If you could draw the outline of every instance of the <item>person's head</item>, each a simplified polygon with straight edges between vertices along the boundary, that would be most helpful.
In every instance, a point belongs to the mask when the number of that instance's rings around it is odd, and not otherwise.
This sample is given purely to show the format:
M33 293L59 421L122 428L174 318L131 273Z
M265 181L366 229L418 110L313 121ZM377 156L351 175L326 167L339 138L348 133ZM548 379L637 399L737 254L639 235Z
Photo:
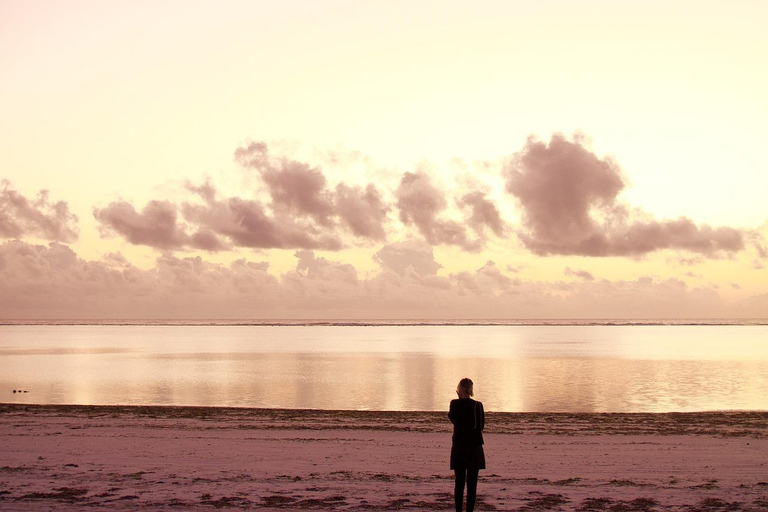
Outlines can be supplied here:
M464 378L460 380L460 381L457 387L457 393L461 396L471 397L474 395L473 390L473 381L468 378Z

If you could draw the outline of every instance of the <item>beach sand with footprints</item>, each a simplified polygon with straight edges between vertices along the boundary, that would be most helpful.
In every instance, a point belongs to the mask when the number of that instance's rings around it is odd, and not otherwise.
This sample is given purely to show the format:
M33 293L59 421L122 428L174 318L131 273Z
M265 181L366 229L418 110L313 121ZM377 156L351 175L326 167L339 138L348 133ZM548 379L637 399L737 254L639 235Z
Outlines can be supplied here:
M0 405L0 510L142 510L163 509L198 510L252 508L263 510L452 510L453 474L448 468L451 428L443 412L372 412L277 410L185 407L58 406ZM481 472L478 510L691 511L768 510L768 412L731 412L668 414L524 414L488 412L486 442L488 470Z

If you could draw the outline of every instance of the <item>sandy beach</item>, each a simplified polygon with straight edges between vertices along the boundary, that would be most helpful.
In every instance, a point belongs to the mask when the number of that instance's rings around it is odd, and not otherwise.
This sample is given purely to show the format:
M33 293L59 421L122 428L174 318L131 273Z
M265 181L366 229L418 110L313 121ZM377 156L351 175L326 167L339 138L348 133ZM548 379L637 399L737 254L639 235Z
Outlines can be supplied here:
M452 473L448 468L450 428L444 413L321 411L168 407L70 406L0 405L0 510L118 510L254 508L261 510L451 510L452 506ZM481 472L478 510L598 510L621 511L662 510L768 510L768 412L736 412L669 414L522 414L489 412L486 439L488 470Z

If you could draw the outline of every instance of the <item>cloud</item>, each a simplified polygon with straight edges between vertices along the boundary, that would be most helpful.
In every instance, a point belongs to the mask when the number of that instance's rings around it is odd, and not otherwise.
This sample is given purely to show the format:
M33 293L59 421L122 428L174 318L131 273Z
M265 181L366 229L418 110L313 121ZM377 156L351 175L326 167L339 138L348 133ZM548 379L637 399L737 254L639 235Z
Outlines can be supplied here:
M486 228L493 232L496 236L501 237L505 235L506 227L495 204L487 198L485 193L478 191L473 191L462 196L457 202L460 207L464 207L470 209L470 214L468 220L468 224L479 236L484 236Z
M267 273L268 266L267 262L253 262L242 259L235 261L228 266L206 262L200 257L179 258L167 253L159 257L152 275L154 285L162 295L172 295L187 294L198 295L197 300L201 300L201 296L209 294L221 301L229 297L234 304L247 295L254 300L254 304L263 303L277 293L277 280ZM266 296L257 296L266 292Z
M600 159L586 147L583 137L577 136L572 142L557 134L546 144L531 138L521 152L515 154L504 170L507 191L517 199L523 211L524 229L519 232L519 237L527 248L537 255L638 256L661 249L680 249L711 257L744 250L744 234L739 230L727 227L698 226L686 218L662 221L650 220L630 220L631 211L617 200L617 195L626 187L619 165L610 158Z
M750 297L744 301L744 307L742 308L741 315L743 318L766 319L766 311L768 311L768 293L761 293Z
M177 206L167 201L150 201L139 213L130 203L123 201L116 201L103 208L95 208L93 212L95 218L100 224L100 230L104 236L114 233L121 235L129 242L136 245L145 245L160 249L171 250L189 247L211 251L217 251L227 248L214 233L207 229L200 230L190 235L185 225L179 221L178 216Z
M233 197L220 200L216 198L215 188L208 182L200 194L204 200L204 204L184 203L182 209L185 220L218 237L224 237L236 246L255 248L318 249L337 250L342 247L341 240L332 233L319 229L309 221L284 213L270 215L259 201Z
M279 169L267 168L262 170L261 175L268 188L272 201L272 206L275 211L293 214L310 216L322 225L327 225L331 223L330 217L333 213L333 198L327 189L325 176L320 171L300 162L286 161Z
M441 267L441 265L435 261L432 247L428 244L424 242L412 240L393 243L386 245L376 252L373 258L383 269L392 271L400 276L404 276L410 273L414 273L419 276L434 276Z
M46 246L28 244L20 241L11 241L0 245L0 308L7 312L12 312L9 316L23 318L48 315L46 311L64 307L72 307L81 302L89 302L89 298L96 295L102 298L115 295L123 275L101 262L87 262L82 260L67 246L54 242Z
M275 212L282 212L296 216L309 216L322 226L329 227L333 226L337 217L355 236L380 242L385 239L384 225L388 208L382 200L381 194L373 184L368 184L364 189L358 186L351 186L341 183L333 191L328 188L326 178L321 169L307 164L286 158L271 158L267 144L263 142L253 142L235 150L235 160L245 168L257 170L266 185L272 201L271 206Z
M179 205L166 201L151 201L138 213L131 204L124 201L111 202L107 207L94 209L94 217L99 221L103 235L115 233L124 237L129 243L148 246L162 250L199 249L214 252L228 249L232 246L254 248L293 248L339 250L342 245L340 239L331 233L322 232L309 222L285 213L270 215L259 201L242 199L236 197L219 200L214 185L208 182L202 185L188 185L188 189L203 198L203 204L186 202Z
M520 280L514 280L502 274L494 261L489 260L483 266L473 273L465 271L451 274L450 279L457 287L461 295L465 291L469 291L477 295L486 295L497 296L514 285L520 283Z
M758 297L729 308L712 287L690 287L678 279L659 280L650 277L621 281L536 282L508 278L492 260L473 272L457 272L442 278L436 274L440 264L434 260L431 247L421 240L384 245L376 254L382 272L361 278L350 264L319 257L309 250L296 251L296 267L277 276L270 274L266 262L238 260L228 265L214 264L200 257L180 258L168 252L162 253L151 270L138 269L114 253L101 261L85 261L66 246L55 242L46 246L10 241L0 245L0 318L62 318L278 319L434 319L651 318L691 318L763 315L765 299ZM417 256L415 265L405 263L407 254Z
M400 214L400 220L406 225L414 224L430 245L457 245L471 251L477 251L481 244L476 240L470 240L463 225L451 220L439 218L440 214L446 209L447 205L444 192L436 187L426 173L420 171L415 173L407 172L403 174L395 195Z
M384 226L389 208L383 201L381 195L374 185L370 184L364 189L360 187L340 184L336 188L335 209L340 218L344 221L354 235L363 238L375 241L385 241L386 237Z
M166 249L173 248L179 248L185 245L188 237L181 229L177 221L177 210L174 204L164 201L150 201L139 214L132 205L124 201L116 201L103 208L94 209L94 217L101 223L104 235L110 231L123 235L130 243L147 245Z
M356 270L353 265L331 261L321 257L316 257L313 251L306 250L298 251L293 255L297 258L296 272L311 279L321 278L337 282L357 283L358 279Z
M85 261L68 247L55 242L45 246L12 241L0 245L0 316L7 318L224 318L263 313L275 301L280 302L278 280L267 272L267 263L238 260L227 266L210 263L199 258L178 258L166 252L158 257L155 267L149 270L137 269L117 253L108 254L104 261Z
M393 183L392 197L385 182L379 189L372 183L329 183L321 167L270 153L267 143L253 142L235 149L234 159L260 187L232 197L221 197L214 183L187 184L187 191L194 196L185 201L150 201L139 211L129 202L117 201L93 211L104 234L119 234L131 243L150 246L162 250L196 249L214 252L237 247L336 251L347 247L386 242L391 235L416 230L430 246L451 245L470 252L480 252L491 237L505 238L514 231L527 249L538 255L565 255L638 257L664 248L696 254L680 258L680 264L688 265L706 258L716 258L743 250L746 241L756 248L758 259L768 259L762 237L758 233L697 224L685 217L660 221L622 203L617 197L626 186L620 168L611 158L600 158L587 148L583 136L569 140L554 134L548 144L532 139L505 165L503 175L507 192L515 198L521 212L522 225L513 231L505 222L496 203L489 198L488 187L469 178L460 184L461 193L454 196L422 170L395 175L384 173ZM402 226L392 226L388 213L395 209Z
M585 280L590 281L594 281L594 276L590 273L584 270L572 269L569 267L565 267L564 272L566 276L576 277Z
M666 258L667 263L672 265L689 266L695 266L703 263L704 259L700 256L688 257L678 256L674 258Z
M177 204L167 201L152 200L139 212L127 201L116 201L103 208L94 208L94 215L104 235L117 234L125 238L129 243L148 246L163 250L194 249L221 251L232 247L339 250L345 246L344 232L367 242L378 242L386 240L385 226L389 209L377 188L372 183L364 187L340 183L331 191L321 170L293 160L271 158L266 143L255 142L235 150L235 160L243 166L257 171L271 199L266 203L258 200L256 192L250 197L219 197L217 188L209 179L201 184L186 183L186 190L197 197Z
M760 231L756 230L748 233L748 238L751 243L754 247L758 258L764 260L768 260L768 248L765 239L763 235ZM761 229L764 231L768 232L768 222Z
M47 190L41 190L35 200L28 199L13 188L9 181L3 179L0 183L0 237L7 238L22 238L26 236L31 236L53 241L70 242L77 240L79 232L77 225L78 218L69 211L68 205L65 201L51 202Z
M716 290L706 287L691 288L683 281L676 279L657 279L646 276L633 280L609 281L605 280L585 281L575 283L557 300L552 300L548 306L547 314L551 315L559 310L564 317L597 318L633 318L644 319L685 318L720 318L728 316L732 313L723 302ZM738 314L737 308L734 312Z
M127 267L131 266L130 262L125 257L122 253L118 252L110 252L103 255L102 259L105 263L111 267Z
M254 141L245 146L240 147L236 149L234 155L235 161L244 167L251 168L259 170L264 169L269 169L271 166L269 159L269 154L268 145L262 141Z

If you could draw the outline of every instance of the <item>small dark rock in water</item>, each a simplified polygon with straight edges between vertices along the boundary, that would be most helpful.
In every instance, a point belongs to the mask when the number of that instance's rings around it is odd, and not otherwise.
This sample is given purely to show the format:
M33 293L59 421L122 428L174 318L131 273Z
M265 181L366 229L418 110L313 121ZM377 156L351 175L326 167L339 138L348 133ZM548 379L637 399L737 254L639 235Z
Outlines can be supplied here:
M27 393L28 393L28 390L25 390L22 392Z
M17 393L17 389L16 391L14 388L13 393Z

